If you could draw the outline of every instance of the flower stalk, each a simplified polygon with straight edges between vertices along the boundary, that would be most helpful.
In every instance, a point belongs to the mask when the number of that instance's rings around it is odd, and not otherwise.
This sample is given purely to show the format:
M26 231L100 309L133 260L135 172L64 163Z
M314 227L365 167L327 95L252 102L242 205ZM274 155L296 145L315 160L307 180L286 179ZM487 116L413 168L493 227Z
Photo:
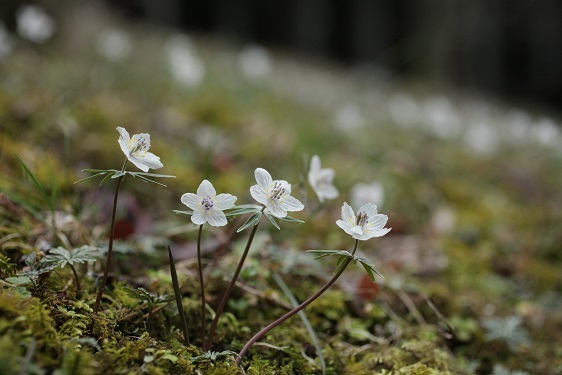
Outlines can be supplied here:
M206 344L204 347L204 351L210 350L213 344L214 336L218 321L231 294L235 284L238 278L247 256L252 243L259 224L259 220L258 222L254 224L247 242L246 246L238 264L234 274L221 300L210 328L208 338ZM265 209L265 205L262 209L262 213Z
M339 269L325 285L313 295L296 307L265 327L252 337L245 345L236 358L236 364L239 365L241 360L250 348L260 339L266 334L273 329L302 310L318 298L335 283L353 259L358 245L359 240L356 239L351 255L351 256L346 259Z
M202 348L205 343L206 321L206 303L204 281L202 264L201 247L201 240L203 225L202 223L199 227L197 245L198 266L199 274L200 285L201 297L201 342Z
M101 284L100 284L97 295L93 310L94 314L98 313L105 286L107 281L108 276L111 263L112 254L114 238L116 213L119 191L122 182L125 174L118 177L117 184L114 197L110 227L110 234L108 248L104 273ZM121 172L124 173L128 160L127 158L122 167Z

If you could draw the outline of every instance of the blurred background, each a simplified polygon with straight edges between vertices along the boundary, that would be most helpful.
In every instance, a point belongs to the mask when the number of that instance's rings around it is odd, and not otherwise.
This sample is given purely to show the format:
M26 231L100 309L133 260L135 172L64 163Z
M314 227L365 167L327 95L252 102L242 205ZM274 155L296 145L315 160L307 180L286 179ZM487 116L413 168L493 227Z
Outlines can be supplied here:
M62 224L80 226L91 242L105 246L113 183L99 187L92 180L77 184L85 168L120 168L124 157L118 146L115 126L123 126L131 133L151 133L151 151L160 157L165 167L155 172L174 175L165 188L127 179L120 197L119 218L129 250L152 259L141 264L162 267L165 244L174 243L180 261L194 257L195 227L171 211L185 209L178 199L184 192L194 192L203 178L211 180L217 191L238 195L238 204L253 203L247 188L254 184L254 168L267 168L276 179L287 179L308 209L298 215L307 225L264 229L263 252L294 251L285 261L302 262L302 249L349 248L349 238L334 225L344 200L357 206L371 200L389 217L390 234L360 247L386 277L381 291L355 272L344 285L346 297L358 299L375 312L384 302L405 319L383 312L338 328L346 341L362 346L375 334L390 337L396 325L412 332L427 322L439 333L443 328L433 311L415 300L424 315L396 296L403 292L429 297L458 333L452 340L435 333L431 346L441 348L461 374L559 374L562 367L559 331L562 324L562 153L560 133L562 98L562 2L554 0L405 1L401 0L299 1L45 0L39 1L0 0L0 190L3 237L0 246L14 258L44 246L36 230L48 215L44 200L13 156L17 153L45 188ZM339 198L321 204L306 182L308 159L319 154L324 167L335 169ZM266 272L267 255L255 261L255 273ZM33 217L24 222L20 208ZM145 271L144 266L122 272Z
M559 110L562 105L562 4L556 0L500 0L454 1L354 0L348 1L326 0L286 1L258 0L227 1L223 0L196 1L163 0L158 2L142 0L98 0L114 13L136 22L145 22L179 28L188 32L210 34L242 43L256 43L269 48L329 59L348 65L366 65L394 78L407 79L420 79L432 84L444 84L489 92L504 98L539 105L547 105ZM15 31L17 8L30 1L4 0L0 6L0 16L8 30ZM65 19L65 9L74 2L42 0L36 3L42 4L59 20Z

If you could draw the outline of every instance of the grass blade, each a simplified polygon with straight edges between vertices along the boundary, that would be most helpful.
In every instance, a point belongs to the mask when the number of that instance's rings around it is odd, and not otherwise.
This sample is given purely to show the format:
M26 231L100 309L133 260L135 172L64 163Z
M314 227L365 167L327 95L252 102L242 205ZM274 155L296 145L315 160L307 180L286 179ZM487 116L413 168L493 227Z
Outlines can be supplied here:
M173 258L170 246L168 246L169 257L171 277L179 315L180 315L180 319L184 336L184 341L186 346L190 345L189 335L185 315L183 307L182 300L181 292Z
M16 153L15 155L16 157L23 168L25 172L31 179L34 184L39 191L43 198L47 204L51 212L54 213L54 207L52 201L45 191L41 185L37 180L33 174L22 160Z

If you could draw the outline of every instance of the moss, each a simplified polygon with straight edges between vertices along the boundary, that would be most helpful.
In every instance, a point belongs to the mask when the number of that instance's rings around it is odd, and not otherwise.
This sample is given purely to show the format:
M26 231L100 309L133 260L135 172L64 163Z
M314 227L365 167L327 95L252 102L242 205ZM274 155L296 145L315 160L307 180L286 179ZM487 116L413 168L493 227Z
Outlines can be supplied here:
M36 345L34 361L43 367L50 367L57 366L60 361L60 355L62 352L62 347L57 332L54 327L53 320L48 309L43 305L39 299L33 297L23 298L19 295L7 289L2 289L0 292L0 333L5 337L9 337L13 346L24 348L28 348L33 339Z

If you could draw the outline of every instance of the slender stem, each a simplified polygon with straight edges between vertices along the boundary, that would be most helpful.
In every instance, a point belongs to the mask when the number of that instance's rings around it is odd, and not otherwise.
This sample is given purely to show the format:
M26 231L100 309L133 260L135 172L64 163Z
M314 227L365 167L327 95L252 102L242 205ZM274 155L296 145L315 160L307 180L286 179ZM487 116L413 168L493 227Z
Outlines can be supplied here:
M103 293L107 280L111 262L112 253L114 238L116 213L119 190L121 184L125 175L121 175L118 179L116 188L114 198L111 221L110 234L108 249L105 268L104 273L101 284L98 291L94 307L94 314L98 313ZM124 163L121 171L124 172L127 164L128 159L126 159Z
M75 267L71 264L69 264L72 271L73 272L76 283L76 292L77 297L79 297L81 293L81 285Z
M229 298L232 291L237 280L246 258L249 252L249 250L258 227L259 220L253 227L248 240L247 244L233 276L222 298L213 320L211 326L209 333L208 339L204 348L204 351L207 351L211 349L213 343L214 335L218 321ZM265 208L265 205L262 209L262 213Z
M199 275L201 294L201 314L202 318L201 325L201 342L202 348L205 344L206 308L206 302L205 293L203 272L202 268L201 245L201 240L203 225L200 225L199 227L197 245L198 267L199 271Z
M296 307L261 330L248 341L240 352L236 360L236 364L239 365L242 358L253 345L257 341L274 328L283 323L283 322L299 312L319 297L334 284L341 275L352 260L352 257L348 257L340 269L320 290ZM353 256L357 250L358 240L356 240L353 250L351 254Z
M180 321L184 336L184 342L186 346L189 346L190 344L189 334L182 301L182 296L179 283L171 250L170 246L168 246L168 250L170 265L170 272L176 300L176 304L178 309L178 313L180 317Z

